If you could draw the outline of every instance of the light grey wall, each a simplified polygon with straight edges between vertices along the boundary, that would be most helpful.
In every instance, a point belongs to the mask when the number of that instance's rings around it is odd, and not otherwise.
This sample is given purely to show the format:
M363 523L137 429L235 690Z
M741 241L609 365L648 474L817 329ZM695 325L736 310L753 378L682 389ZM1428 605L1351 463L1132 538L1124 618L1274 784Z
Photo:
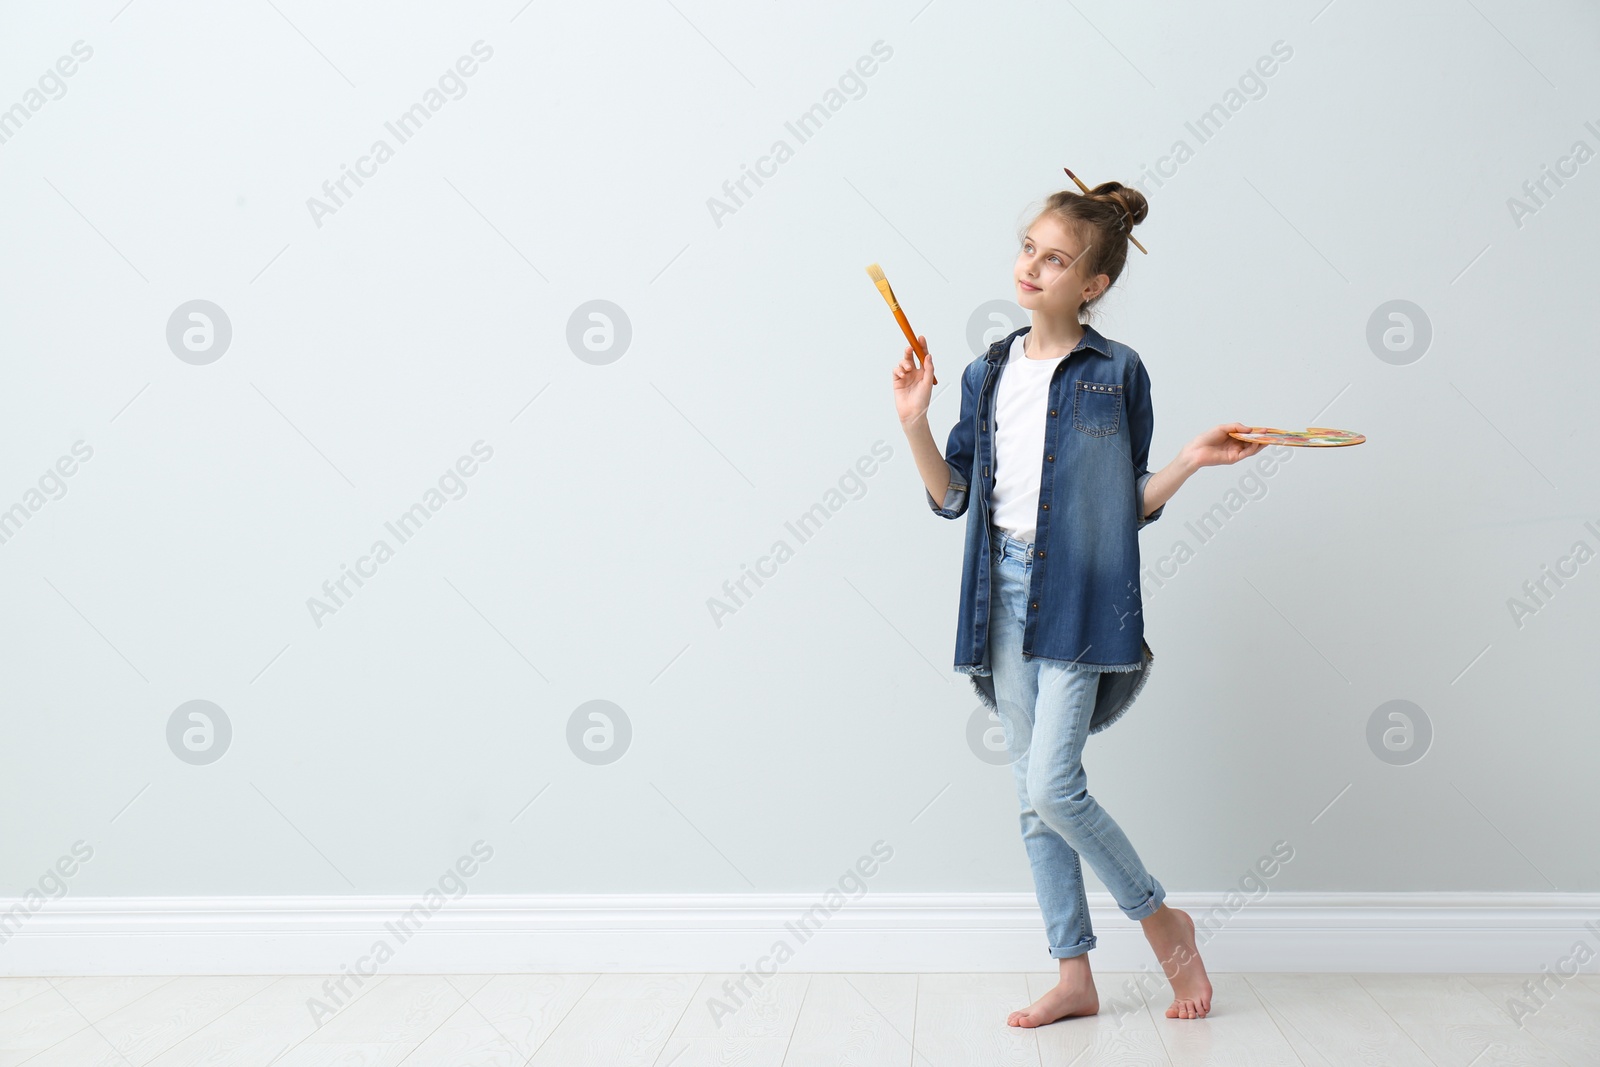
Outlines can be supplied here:
M0 18L0 106L22 105L1 147L0 508L23 507L0 547L0 636L5 652L2 892L25 892L80 840L94 854L63 881L74 894L406 893L422 889L481 838L495 850L471 882L481 891L802 891L825 886L881 838L894 848L873 888L1031 891L1008 768L983 761L968 741L977 700L951 666L963 527L929 514L888 387L903 341L862 267L881 263L942 371L930 418L942 445L974 342L1021 324L981 313L1008 297L1016 228L1071 167L1087 181L1134 180L1185 141L1186 159L1152 182L1143 242L1097 325L1141 352L1153 379L1156 466L1215 422L1352 427L1370 438L1358 448L1298 452L1266 478L1245 465L1201 471L1141 536L1146 566L1189 547L1144 584L1154 675L1130 716L1088 744L1092 786L1169 891L1227 888L1282 840L1296 853L1272 884L1300 890L1595 890L1594 822L1600 523L1592 441L1600 116L1592 4L1025 4L412 4L105 2L6 6ZM222 309L232 341L211 363L179 359L167 324L194 299ZM632 732L621 759L593 766L568 726L588 701L612 701ZM621 307L632 339L607 363L568 343L574 316L595 299ZM492 52L405 144L385 129L481 40ZM168 725L194 699L215 703L231 726L191 765ZM394 554L319 625L307 603L382 538ZM717 620L708 603L782 539L793 552L735 612ZM785 126L828 95L878 41L881 58L804 144ZM404 544L386 529L462 459L473 471ZM381 138L394 153L320 218L307 204ZM1432 338L1395 355L1368 340L1398 299ZM782 139L793 153L720 216L708 203ZM1415 704L1410 748L1381 759L1391 700ZM1524 188L1581 146L1584 163L1536 203ZM46 73L81 40L92 52L57 89ZM785 525L820 503L832 514L804 543ZM1586 560L1558 587L1543 576L1582 543ZM1203 544L1188 524L1219 504L1228 518ZM1203 143L1189 127L1216 104L1227 119Z

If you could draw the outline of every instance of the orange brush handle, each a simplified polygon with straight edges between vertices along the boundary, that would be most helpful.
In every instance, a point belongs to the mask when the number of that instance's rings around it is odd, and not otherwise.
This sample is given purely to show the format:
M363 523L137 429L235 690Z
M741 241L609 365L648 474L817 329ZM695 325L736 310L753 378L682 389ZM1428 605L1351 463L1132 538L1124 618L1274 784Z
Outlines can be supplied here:
M924 363L927 359L927 351L917 340L907 319L897 303L892 309L894 315L914 352L918 355ZM932 384L939 384L936 375L932 378Z

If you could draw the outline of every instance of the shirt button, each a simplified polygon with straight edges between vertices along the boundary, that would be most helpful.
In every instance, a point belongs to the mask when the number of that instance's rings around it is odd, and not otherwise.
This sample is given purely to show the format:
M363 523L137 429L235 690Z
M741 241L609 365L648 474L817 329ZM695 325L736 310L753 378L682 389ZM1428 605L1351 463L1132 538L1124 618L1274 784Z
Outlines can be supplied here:
M1048 510L1049 508L1049 503L1045 503L1041 505L1043 510Z
M1038 606L1038 602L1034 600L1031 605L1032 608L1037 608Z
M1045 557L1045 551L1039 550L1035 553L1037 557L1041 559Z
M1055 409L1051 409L1049 413L1051 416L1055 416L1057 413Z
M1053 454L1047 454L1046 459L1048 461L1053 461Z

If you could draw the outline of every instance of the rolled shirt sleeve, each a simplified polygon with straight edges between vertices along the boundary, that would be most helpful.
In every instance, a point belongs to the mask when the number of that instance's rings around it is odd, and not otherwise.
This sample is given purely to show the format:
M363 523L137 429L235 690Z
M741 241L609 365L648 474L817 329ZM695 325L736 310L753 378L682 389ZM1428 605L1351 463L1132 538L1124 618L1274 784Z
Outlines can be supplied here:
M1153 408L1151 400L1150 379L1141 361L1135 361L1127 393L1127 401L1131 438L1131 461L1134 467L1136 483L1137 517L1137 530L1160 518L1165 508L1165 503L1149 515L1145 516L1145 489L1152 475L1147 466L1150 446L1153 433Z

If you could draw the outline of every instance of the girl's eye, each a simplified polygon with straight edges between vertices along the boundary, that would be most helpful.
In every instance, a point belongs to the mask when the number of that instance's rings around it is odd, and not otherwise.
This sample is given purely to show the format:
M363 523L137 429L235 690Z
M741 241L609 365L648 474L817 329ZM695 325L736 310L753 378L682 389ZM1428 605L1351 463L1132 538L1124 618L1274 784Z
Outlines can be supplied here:
M1058 256L1053 255L1049 258L1053 261L1059 264L1061 261Z

